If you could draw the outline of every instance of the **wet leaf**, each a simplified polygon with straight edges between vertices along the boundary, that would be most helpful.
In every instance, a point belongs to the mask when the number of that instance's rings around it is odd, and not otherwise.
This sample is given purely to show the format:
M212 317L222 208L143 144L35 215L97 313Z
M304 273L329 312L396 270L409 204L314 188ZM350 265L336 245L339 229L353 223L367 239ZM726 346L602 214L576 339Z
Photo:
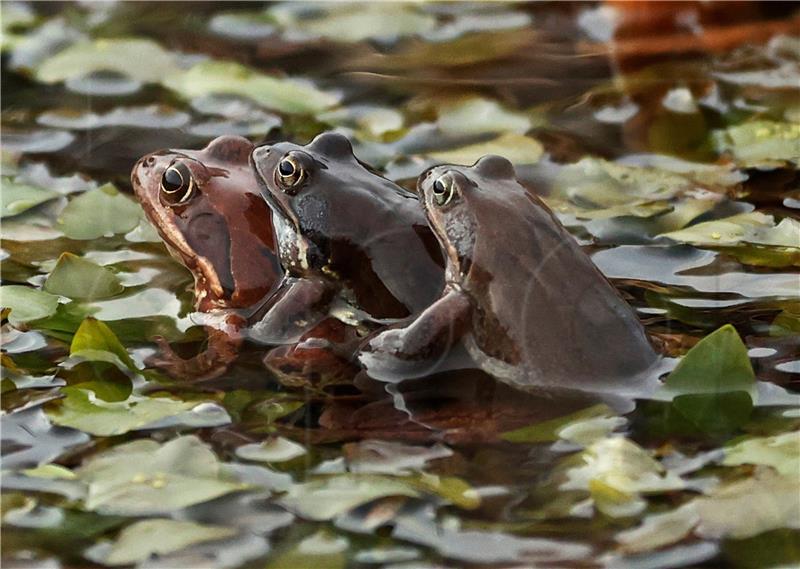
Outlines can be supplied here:
M319 90L310 83L292 79L277 78L263 74L235 62L215 61L208 61L197 64L187 71L175 76L170 77L165 86L177 91L185 97L197 97L212 94L232 94L251 99L266 108L288 113L317 113L337 104L338 97L333 94Z
M92 457L76 471L79 479L88 485L88 495L84 504L87 510L108 514L135 516L165 514L191 505L198 504L235 491L246 489L245 485L223 477L218 460L211 449L194 436L183 436L163 444L150 440L140 440L120 445Z
M581 444L588 443L607 435L620 425L625 423L624 419L614 416L611 409L602 403L572 414L522 428L502 434L501 438L510 442L521 443L536 443L553 442L561 438Z
M59 258L55 267L46 280L43 288L46 292L74 299L88 301L104 299L115 296L123 292L124 288L113 271L71 253L63 253Z
M52 316L56 312L58 305L58 297L31 287L16 285L0 286L0 304L5 309L11 309L8 318L12 325L16 326L24 323L38 320Z
M104 38L91 41L84 41L76 43L42 62L36 70L36 79L45 83L54 83L103 71L112 71L143 82L158 82L173 75L178 70L173 56L151 40L135 38Z
M59 193L22 182L3 176L0 185L0 206L2 210L0 217L4 218L17 215L40 204L59 197Z
M374 475L342 475L322 478L308 482L294 485L284 496L279 499L279 503L301 517L317 521L329 520L362 505L382 497L395 496L417 497L420 493L402 480Z
M455 477L442 477L424 472L406 479L414 486L426 492L434 494L442 498L447 502L464 509L474 509L478 507L481 502L479 494L467 483L462 479Z
M749 393L755 389L755 376L747 353L747 349L733 326L728 324L705 337L691 349L665 381L666 388L673 392L682 394L719 393L742 391Z
M98 436L114 436L145 428L161 420L192 409L202 403L194 402L186 402L174 399L145 397L133 395L123 401L104 401L82 385L61 389L66 398L60 401L58 406L47 413L54 424L74 428Z
M448 448L440 444L429 447L407 445L399 442L376 440L366 440L345 446L348 470L355 473L394 474L406 474L423 469L429 461L452 456L453 452Z
M755 437L744 440L726 448L722 465L733 466L746 464L770 466L783 475L790 476L800 474L800 432L796 431L765 437Z
M682 230L666 233L662 235L676 241L698 246L725 247L737 246L744 243L777 247L800 249L800 222L788 217L776 224L773 217L759 212L751 212L722 219L697 224Z
M136 522L124 528L113 545L107 557L102 560L104 564L113 566L134 564L146 561L154 555L164 555L178 551L195 544L200 543L219 540L231 537L237 533L236 529L220 526L203 525L187 521L180 521L168 519L155 519Z
M72 199L62 212L57 224L65 235L73 239L88 240L111 235L127 233L137 226L142 215L142 211L139 205L127 197L119 193L113 185L107 184L102 187L90 190Z
M431 152L426 154L431 158L444 163L467 165L472 165L479 159L488 154L496 154L506 158L515 164L523 165L536 163L543 153L543 147L536 139L513 132L507 132L491 140L454 149Z
M714 133L714 141L718 152L729 153L740 166L765 168L782 166L787 163L800 165L800 124L759 120L736 125Z

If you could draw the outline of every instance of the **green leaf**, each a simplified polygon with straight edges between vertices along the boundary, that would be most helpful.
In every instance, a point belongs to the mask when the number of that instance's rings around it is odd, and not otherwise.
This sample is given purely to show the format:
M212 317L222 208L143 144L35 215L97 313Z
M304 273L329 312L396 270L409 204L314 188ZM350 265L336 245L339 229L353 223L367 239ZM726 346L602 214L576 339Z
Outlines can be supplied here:
M770 466L781 474L788 476L800 474L800 432L794 431L767 437L753 437L739 442L725 449L725 456L721 464L728 466L733 466L746 464Z
M56 83L67 79L85 76L98 71L109 71L116 72L140 81L148 83L160 82L178 71L173 55L165 50L152 40L133 38L115 38L81 42L73 44L55 55L43 61L36 70L36 80L46 83Z
M237 529L221 526L203 525L192 522L167 519L152 519L133 523L122 530L107 557L103 560L103 564L114 566L135 564L146 561L153 555L164 555L178 551L195 544L223 539L231 537L237 533Z
M729 153L740 166L747 167L780 167L788 163L800 166L800 124L761 120L741 124L713 133L713 138L717 151Z
M440 130L446 134L452 136L474 135L486 133L494 133L513 132L522 135L532 127L532 120L524 114L507 110L496 101L477 97L468 97L445 105L440 109L437 124Z
M679 394L718 393L741 391L751 393L755 387L755 375L748 356L746 347L733 326L728 324L705 337L691 349L667 378L665 384L666 388Z
M60 196L60 194L56 192L27 184L17 182L8 177L4 176L0 185L0 206L2 210L0 217L4 218L17 215L31 208Z
M330 107L337 103L338 97L330 93L319 90L311 84L291 79L271 77L237 63L224 61L207 61L197 64L183 73L168 77L165 86L178 92L185 97L191 98L211 94L231 94L248 98L267 108L287 113L317 113Z
M748 422L753 409L753 401L751 395L745 391L730 391L732 392L712 393L686 394L676 396L671 403L671 410L677 413L677 417L672 413L670 428L677 432L726 433L734 431ZM686 423L690 426L687 430Z
M553 442L563 438L577 442L582 441L591 442L596 438L593 434L604 435L610 433L618 424L619 417L614 417L610 408L604 404L599 404L566 416L553 419L507 432L502 434L500 438L507 441L517 443L536 443Z
M92 457L76 473L79 479L88 485L88 492L84 507L88 510L108 514L136 516L165 514L236 491L246 489L247 485L223 478L218 460L210 448L194 436L184 436L172 440L162 445L152 440L140 440L120 445Z
M444 477L422 472L415 476L403 478L413 486L418 488L423 491L437 495L445 500L449 503L464 509L474 509L480 506L481 501L478 493L465 481L457 477Z
M246 460L260 462L283 462L292 460L306 454L306 449L301 445L283 437L274 437L259 444L249 444L240 446L236 450L236 455L240 458Z
M320 521L328 520L381 497L396 496L418 497L420 492L402 480L373 475L342 475L317 479L309 482L294 485L278 502L301 517L311 520Z
M72 199L64 209L58 221L58 226L68 238L83 240L91 240L101 237L127 233L138 226L143 213L139 205L127 197L119 193L113 185L107 184L101 187L90 190Z
M45 282L43 287L46 292L74 299L87 301L98 300L115 296L124 291L123 286L114 272L76 255L66 252L61 254L56 265Z
M125 348L107 325L103 322L88 316L81 324L73 337L70 349L70 355L93 361L108 361L112 363L118 360L125 367L134 371L138 369ZM114 357L109 359L104 353Z
M495 154L503 156L515 164L523 165L536 163L544 152L542 145L537 140L524 135L512 132L507 132L491 140L454 149L428 153L427 156L438 161L456 164L471 165L487 154Z
M96 436L114 436L143 428L158 421L190 410L197 406L198 402L187 402L173 399L144 397L133 395L124 401L109 402L99 398L90 390L85 388L85 383L77 386L62 388L62 393L66 395L65 399L58 401L59 405L48 411L49 416L54 424L74 428Z
M30 287L17 285L0 286L0 304L4 308L11 309L8 318L10 323L15 326L24 323L49 317L56 313L58 305L58 297Z
M746 243L756 245L800 249L800 222L791 218L785 218L776 225L773 217L759 212L750 212L722 219L700 223L681 230L660 235L679 242L700 246L721 247L731 247Z

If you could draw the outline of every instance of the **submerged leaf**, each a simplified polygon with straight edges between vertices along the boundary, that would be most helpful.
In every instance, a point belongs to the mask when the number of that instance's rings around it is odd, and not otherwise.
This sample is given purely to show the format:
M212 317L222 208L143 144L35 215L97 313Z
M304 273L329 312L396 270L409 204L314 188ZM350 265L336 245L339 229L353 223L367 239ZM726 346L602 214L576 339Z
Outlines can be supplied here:
M232 94L251 99L266 108L288 113L317 113L337 104L338 97L333 94L319 90L310 83L289 79L271 77L237 63L222 61L205 61L197 64L187 71L170 77L165 86L178 92L186 97L195 97L212 94Z
M541 144L533 138L512 132L507 132L491 140L454 149L431 152L426 155L440 162L467 165L471 165L487 154L496 154L506 158L515 164L523 165L536 163L542 155L544 150Z
M12 325L16 325L45 318L54 315L59 305L57 296L26 286L14 285L0 286L0 305L5 309L11 309L8 318Z
M183 436L162 444L151 440L140 440L120 445L92 457L76 471L79 479L88 485L88 494L85 504L86 509L107 514L135 516L164 514L246 488L243 484L223 478L218 460L210 448L194 436Z
M71 253L63 253L59 258L55 267L46 280L43 289L49 293L75 299L89 301L108 298L119 294L125 290L115 273L108 269Z
M54 83L77 77L82 77L98 71L112 71L143 82L157 82L174 74L177 68L173 55L165 50L152 40L135 38L115 38L80 42L72 45L44 61L36 70L36 78L45 83Z
M9 177L4 176L0 184L0 205L2 209L0 217L4 218L17 215L31 208L60 196L58 192L13 180Z
M101 237L127 233L137 226L143 213L139 205L127 197L119 193L113 185L107 184L101 187L88 191L72 199L62 212L58 222L59 227L68 238L83 240L89 240Z
M224 539L237 534L237 529L221 526L203 525L192 522L167 519L153 519L133 523L122 530L103 563L112 566L133 564L146 561L153 555L164 555L178 551L194 544Z

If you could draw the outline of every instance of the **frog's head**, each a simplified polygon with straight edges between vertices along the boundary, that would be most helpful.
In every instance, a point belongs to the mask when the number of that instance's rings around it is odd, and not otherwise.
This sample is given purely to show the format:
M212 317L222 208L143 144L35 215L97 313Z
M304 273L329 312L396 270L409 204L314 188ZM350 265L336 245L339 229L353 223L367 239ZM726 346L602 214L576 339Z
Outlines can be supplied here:
M346 241L352 235L355 242L359 233L368 233L370 221L356 205L372 198L376 184L392 185L389 181L382 178L357 159L347 138L337 133L325 133L318 136L306 146L285 142L261 146L254 150L251 160L261 186L263 196L273 209L281 259L286 269L295 274L303 274L310 270L318 270L329 262L330 242L340 239Z
M515 174L513 166L507 159L493 155L487 155L471 166L441 165L430 168L418 178L418 189L429 224L436 235L447 257L447 280L451 282L462 282L473 265L477 234L491 235L492 227L481 227L481 209L498 197L493 193L498 184L505 182L515 182Z
M202 310L219 307L246 307L258 301L272 288L276 275L276 263L270 210L260 197L257 183L248 162L253 146L246 138L223 135L201 150L164 150L145 156L136 163L131 174L133 188L148 218L158 231L173 256L190 270L194 276L197 307Z

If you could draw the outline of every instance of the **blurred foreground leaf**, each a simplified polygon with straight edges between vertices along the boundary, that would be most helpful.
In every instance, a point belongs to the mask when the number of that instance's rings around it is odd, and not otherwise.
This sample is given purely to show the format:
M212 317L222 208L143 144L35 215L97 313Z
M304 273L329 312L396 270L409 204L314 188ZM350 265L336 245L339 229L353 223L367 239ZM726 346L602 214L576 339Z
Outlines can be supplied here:
M0 286L0 305L5 309L11 309L8 318L12 325L16 325L45 318L54 315L58 307L58 297L31 287L18 285Z
M788 163L800 166L800 124L760 120L736 125L714 133L714 141L718 151L730 153L734 159L740 166L766 168L783 166Z

